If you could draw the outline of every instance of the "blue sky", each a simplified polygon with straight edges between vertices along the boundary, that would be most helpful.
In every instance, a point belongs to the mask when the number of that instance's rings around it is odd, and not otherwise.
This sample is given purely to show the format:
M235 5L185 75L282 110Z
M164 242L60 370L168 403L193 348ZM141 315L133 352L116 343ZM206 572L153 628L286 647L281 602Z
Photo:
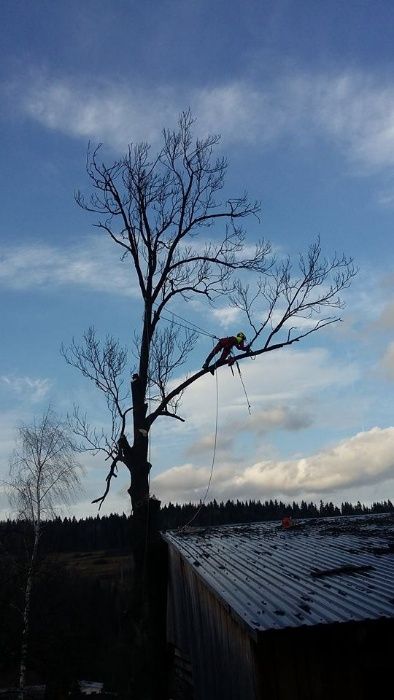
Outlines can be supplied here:
M85 159L88 141L103 142L107 161L118 157L130 141L147 140L158 146L162 127L175 125L178 113L190 105L197 119L197 133L222 133L221 149L230 161L225 193L233 196L245 191L262 202L262 222L250 221L248 232L250 242L264 234L281 254L295 255L319 235L325 252L339 250L355 257L360 273L345 298L344 322L307 339L302 345L243 364L242 370L253 411L249 417L240 382L224 369L219 374L219 434L211 497L358 500L369 502L393 496L394 429L391 398L394 378L394 274L393 270L394 170L394 100L392 27L394 11L388 0L317 3L311 0L235 1L45 1L36 2L2 0L3 39L0 52L1 191L2 195L0 270L1 307L0 430L0 478L5 475L17 425L41 413L50 402L63 415L78 401L96 424L105 426L106 414L93 388L63 363L58 347L93 324L103 337L108 331L130 345L139 311L128 272L113 247L93 228L94 219L77 208L72 195L77 188L86 188ZM217 385L210 375L194 385L183 400L184 425L162 419L152 430L152 490L164 500L197 500L205 491L212 459ZM238 331L238 318L223 300L215 311L192 305L176 305L173 310L221 336ZM101 493L107 466L100 456L87 459L86 491L73 509L79 516L96 513L89 501ZM127 479L124 473L104 505L104 512L128 510ZM192 355L189 370L196 369L211 347L202 335ZM0 495L0 510L8 512L5 497Z

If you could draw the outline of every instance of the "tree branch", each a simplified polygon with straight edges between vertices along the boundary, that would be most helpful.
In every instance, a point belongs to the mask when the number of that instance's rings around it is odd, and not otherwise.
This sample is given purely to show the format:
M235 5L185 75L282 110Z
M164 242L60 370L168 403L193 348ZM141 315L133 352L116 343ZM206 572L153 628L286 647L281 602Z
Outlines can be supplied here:
M111 464L109 472L106 478L106 487L104 493L101 497L95 499L90 503L99 503L99 511L109 491L112 478L117 478L117 474L114 472L117 468L117 464L120 459L117 455L113 460Z

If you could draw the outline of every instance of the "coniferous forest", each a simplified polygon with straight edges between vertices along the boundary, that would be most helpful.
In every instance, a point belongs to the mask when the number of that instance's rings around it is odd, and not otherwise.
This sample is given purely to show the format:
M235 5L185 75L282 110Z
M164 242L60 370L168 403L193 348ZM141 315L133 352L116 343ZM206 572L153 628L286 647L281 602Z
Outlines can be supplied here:
M46 698L70 697L69 693L81 678L103 682L106 690L119 698L140 697L132 669L146 665L148 660L138 656L140 647L136 641L143 633L134 622L132 585L133 567L131 552L132 531L130 518L125 515L112 514L107 516L82 519L58 518L45 523L40 544L40 553L32 599L29 654L29 684L46 684ZM184 527L193 519L192 527L276 520L289 514L293 519L394 512L394 505L388 500L368 507L358 502L355 506L346 502L339 507L329 503L314 504L305 502L288 504L275 500L219 503L215 500L207 504L165 505L160 512L160 526L162 530ZM21 615L24 587L32 534L27 523L9 520L0 524L0 688L15 687L20 653Z

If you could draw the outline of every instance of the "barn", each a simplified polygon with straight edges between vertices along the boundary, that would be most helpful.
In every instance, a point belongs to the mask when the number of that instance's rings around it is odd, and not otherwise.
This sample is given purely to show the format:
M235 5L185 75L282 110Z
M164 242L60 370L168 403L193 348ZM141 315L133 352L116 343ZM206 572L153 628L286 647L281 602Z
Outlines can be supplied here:
M368 516L300 520L287 529L277 522L171 531L164 534L168 546L169 564L167 636L172 655L171 697L175 700L320 700L383 697L393 685L392 666L394 598L394 515Z

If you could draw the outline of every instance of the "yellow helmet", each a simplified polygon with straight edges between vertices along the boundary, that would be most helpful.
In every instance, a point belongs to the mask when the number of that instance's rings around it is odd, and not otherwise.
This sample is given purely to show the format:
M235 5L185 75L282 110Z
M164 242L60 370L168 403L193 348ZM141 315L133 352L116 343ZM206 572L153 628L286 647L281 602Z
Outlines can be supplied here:
M238 338L241 340L246 340L246 335L242 332L238 332L236 336Z

